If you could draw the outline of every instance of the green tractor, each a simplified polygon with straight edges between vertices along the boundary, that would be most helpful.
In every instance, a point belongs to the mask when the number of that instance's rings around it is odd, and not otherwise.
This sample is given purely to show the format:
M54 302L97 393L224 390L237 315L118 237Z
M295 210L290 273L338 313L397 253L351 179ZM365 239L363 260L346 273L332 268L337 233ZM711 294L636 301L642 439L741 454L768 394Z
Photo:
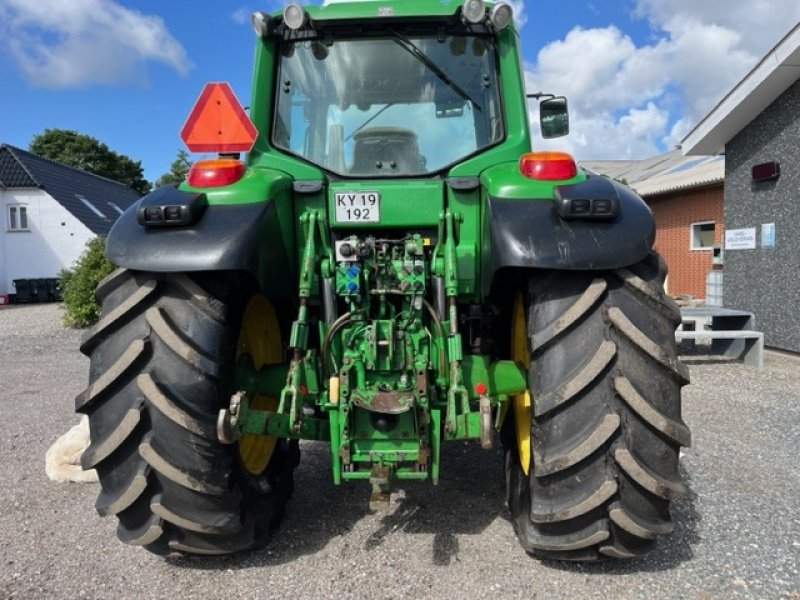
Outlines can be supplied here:
M76 399L77 411L89 415L92 443L83 456L83 467L97 469L102 486L96 506L100 515L117 515L119 539L157 553L225 554L266 545L292 493L300 439L329 444L333 482L370 485L370 508L386 507L393 485L411 480L437 484L442 472L441 447L447 441L476 440L476 452L503 443L510 516L523 549L539 557L574 560L638 556L671 530L670 501L682 493L678 451L691 437L681 419L680 390L689 378L676 356L674 333L680 313L664 293L665 264L652 250L655 223L647 205L627 187L582 169L564 152L532 152L518 35L507 3L407 0L286 7L281 13L252 15L257 38L249 120L225 85L206 91L184 134L190 148L220 155L196 162L183 185L158 188L121 216L107 239L107 256L120 267L96 289L103 316L80 346L91 359L89 387ZM537 93L543 136L562 136L569 129L566 99Z

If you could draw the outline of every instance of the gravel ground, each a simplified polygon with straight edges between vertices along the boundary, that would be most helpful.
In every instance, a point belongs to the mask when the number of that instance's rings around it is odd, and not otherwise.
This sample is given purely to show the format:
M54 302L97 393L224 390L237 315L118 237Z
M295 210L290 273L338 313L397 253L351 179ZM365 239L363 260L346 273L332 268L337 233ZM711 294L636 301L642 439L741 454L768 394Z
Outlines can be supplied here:
M35 598L328 598L412 597L449 598L511 597L516 598L800 598L800 469L797 450L800 435L800 361L769 353L761 371L735 363L693 360L691 386L685 388L684 417L693 432L694 446L684 451L682 465L689 494L674 506L675 533L652 553L634 561L581 565L538 561L527 556L518 545L502 505L503 485L500 453L462 444L444 445L442 482L437 489L424 484L409 485L394 495L391 514L380 516L367 512L367 484L331 485L326 447L305 443L295 494L282 527L268 550L236 557L205 559L163 559L116 542L114 520L98 518L93 507L98 484L56 484L44 475L44 454L51 442L78 419L72 414L73 398L85 385L89 363L77 350L80 333L59 327L60 311L54 304L0 309L0 408L9 421L7 432L0 437L0 454L4 459L0 488L0 598Z

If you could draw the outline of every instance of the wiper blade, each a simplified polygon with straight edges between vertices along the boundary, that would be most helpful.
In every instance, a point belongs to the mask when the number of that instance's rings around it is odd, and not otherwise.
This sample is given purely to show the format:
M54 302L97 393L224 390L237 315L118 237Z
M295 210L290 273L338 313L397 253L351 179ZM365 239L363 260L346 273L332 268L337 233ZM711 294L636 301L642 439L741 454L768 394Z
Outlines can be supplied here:
M386 110L392 106L396 104L396 102L391 102L383 107L379 110L373 115L364 121L363 123L353 130L353 132L347 136L344 140L345 142L348 141L356 134L379 116Z
M480 104L476 101L448 75L429 57L413 42L398 32L392 29L387 30L397 39L393 40L400 46L421 62L443 82L449 86L454 92L464 100L470 102L477 110L483 112Z

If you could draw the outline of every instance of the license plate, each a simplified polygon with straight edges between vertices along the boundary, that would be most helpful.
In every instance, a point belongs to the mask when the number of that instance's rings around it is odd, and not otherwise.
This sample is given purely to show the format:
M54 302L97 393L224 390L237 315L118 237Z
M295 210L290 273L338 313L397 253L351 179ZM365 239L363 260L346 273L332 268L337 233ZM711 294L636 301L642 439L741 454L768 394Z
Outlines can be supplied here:
M337 223L350 222L379 222L380 218L380 193L377 191L334 191L335 217Z

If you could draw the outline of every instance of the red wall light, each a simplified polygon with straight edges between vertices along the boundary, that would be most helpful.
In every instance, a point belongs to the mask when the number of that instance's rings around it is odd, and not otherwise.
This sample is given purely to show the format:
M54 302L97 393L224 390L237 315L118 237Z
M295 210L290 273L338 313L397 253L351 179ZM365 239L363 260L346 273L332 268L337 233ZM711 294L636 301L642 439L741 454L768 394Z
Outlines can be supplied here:
M780 175L780 164L776 161L772 161L752 166L752 179L756 182L760 182L774 180L778 179Z

